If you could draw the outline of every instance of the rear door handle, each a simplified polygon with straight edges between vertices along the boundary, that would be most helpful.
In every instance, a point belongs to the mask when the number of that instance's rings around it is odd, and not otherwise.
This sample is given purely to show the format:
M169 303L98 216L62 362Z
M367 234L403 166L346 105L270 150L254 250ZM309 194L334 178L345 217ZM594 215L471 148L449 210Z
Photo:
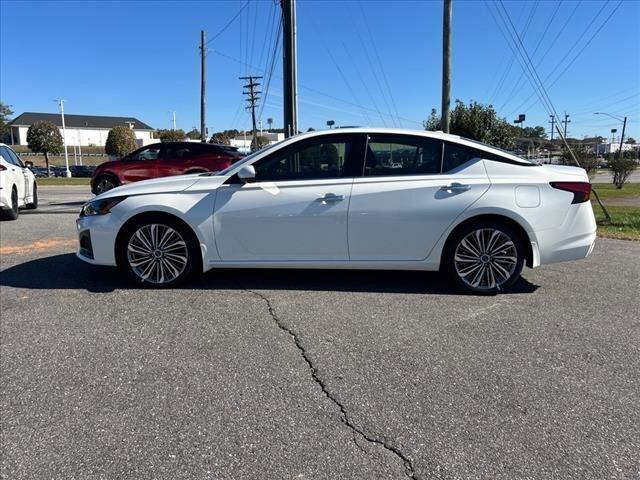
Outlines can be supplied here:
M448 185L442 186L440 189L444 191L451 192L460 192L467 191L471 189L471 185L454 182Z
M344 195L337 195L332 193L329 193L317 198L317 202L318 201L324 204L331 202L335 202L342 201L345 199Z

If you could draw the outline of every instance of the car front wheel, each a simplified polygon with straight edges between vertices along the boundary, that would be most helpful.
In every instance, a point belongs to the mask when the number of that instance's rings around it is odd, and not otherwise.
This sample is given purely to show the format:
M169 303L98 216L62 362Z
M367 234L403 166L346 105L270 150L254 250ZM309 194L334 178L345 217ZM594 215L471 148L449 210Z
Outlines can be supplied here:
M184 282L196 272L200 264L199 259L199 247L194 235L181 223L170 219L158 218L139 222L127 229L120 244L118 263L133 281L142 286L160 288L175 286Z
M96 180L95 187L95 191L96 195L98 195L114 188L118 186L119 184L118 180L110 175L100 175Z
M520 276L524 263L524 247L519 236L511 227L498 223L476 224L468 225L457 232L452 239L447 252L446 267L450 276L458 286L468 291L483 294L493 294L506 289L515 283Z

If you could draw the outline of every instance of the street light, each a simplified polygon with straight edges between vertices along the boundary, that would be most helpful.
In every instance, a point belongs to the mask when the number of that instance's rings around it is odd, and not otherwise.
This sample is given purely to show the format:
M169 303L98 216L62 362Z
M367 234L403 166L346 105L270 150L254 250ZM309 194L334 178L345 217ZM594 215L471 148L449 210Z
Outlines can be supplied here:
M72 176L69 166L66 137L66 130L64 112L64 104L65 100L60 99L53 100L58 103L60 107L61 116L62 120L63 136L64 151L65 155L66 173L66 178L71 178Z
M623 122L623 126L621 135L620 140L620 146L618 152L617 158L619 159L622 153L624 138L627 120L627 119L626 115L624 118L614 115L608 113L600 112L594 112L594 114L599 115L604 115L614 119L618 121L622 121Z

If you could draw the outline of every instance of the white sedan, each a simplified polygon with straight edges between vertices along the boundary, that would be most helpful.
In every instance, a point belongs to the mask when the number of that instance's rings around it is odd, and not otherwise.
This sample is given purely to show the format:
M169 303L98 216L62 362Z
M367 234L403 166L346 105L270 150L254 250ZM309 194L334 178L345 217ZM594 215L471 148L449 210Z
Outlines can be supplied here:
M37 185L34 174L23 163L17 154L7 145L0 143L0 217L3 219L14 220L18 218L20 208L36 209L38 204Z
M285 268L442 270L464 289L479 293L494 293L507 288L519 278L523 265L532 267L555 262L582 259L592 251L596 235L596 223L589 199L591 187L585 171L577 167L537 165L498 149L456 136L424 131L355 128L310 133L296 136L257 152L217 174L198 174L144 181L110 190L84 205L77 221L80 245L78 257L92 264L118 266L135 282L149 287L168 287L182 282L192 275L215 268Z

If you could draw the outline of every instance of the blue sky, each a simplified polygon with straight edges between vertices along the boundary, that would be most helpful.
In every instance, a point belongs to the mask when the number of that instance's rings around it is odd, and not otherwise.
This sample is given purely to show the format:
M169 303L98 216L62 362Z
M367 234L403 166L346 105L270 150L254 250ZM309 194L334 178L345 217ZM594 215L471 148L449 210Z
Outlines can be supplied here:
M135 116L157 128L170 128L171 112L175 109L178 127L187 130L199 124L199 32L206 29L210 39L240 10L247 0L183 2L56 2L0 1L0 98L18 114L24 111L56 112L55 98L65 98L68 113ZM399 126L418 129L433 107L440 108L442 1L303 1L298 2L299 128L323 128L328 118L340 125ZM640 2L626 0L616 9L619 1L507 1L503 2L533 60L558 113L571 113L570 136L606 135L612 127L622 127L615 119L593 115L596 110L629 117L628 133L640 140ZM501 115L511 120L521 113L528 115L526 125L543 124L548 128L548 115L533 91L495 22L501 5L495 2L453 0L453 69L452 98L492 103ZM210 132L228 128L250 128L250 117L244 110L240 74L263 74L275 42L274 20L279 10L274 0L252 0L226 31L208 45L208 96L207 123ZM274 126L281 126L282 78L281 50L278 54L261 119L274 118Z

